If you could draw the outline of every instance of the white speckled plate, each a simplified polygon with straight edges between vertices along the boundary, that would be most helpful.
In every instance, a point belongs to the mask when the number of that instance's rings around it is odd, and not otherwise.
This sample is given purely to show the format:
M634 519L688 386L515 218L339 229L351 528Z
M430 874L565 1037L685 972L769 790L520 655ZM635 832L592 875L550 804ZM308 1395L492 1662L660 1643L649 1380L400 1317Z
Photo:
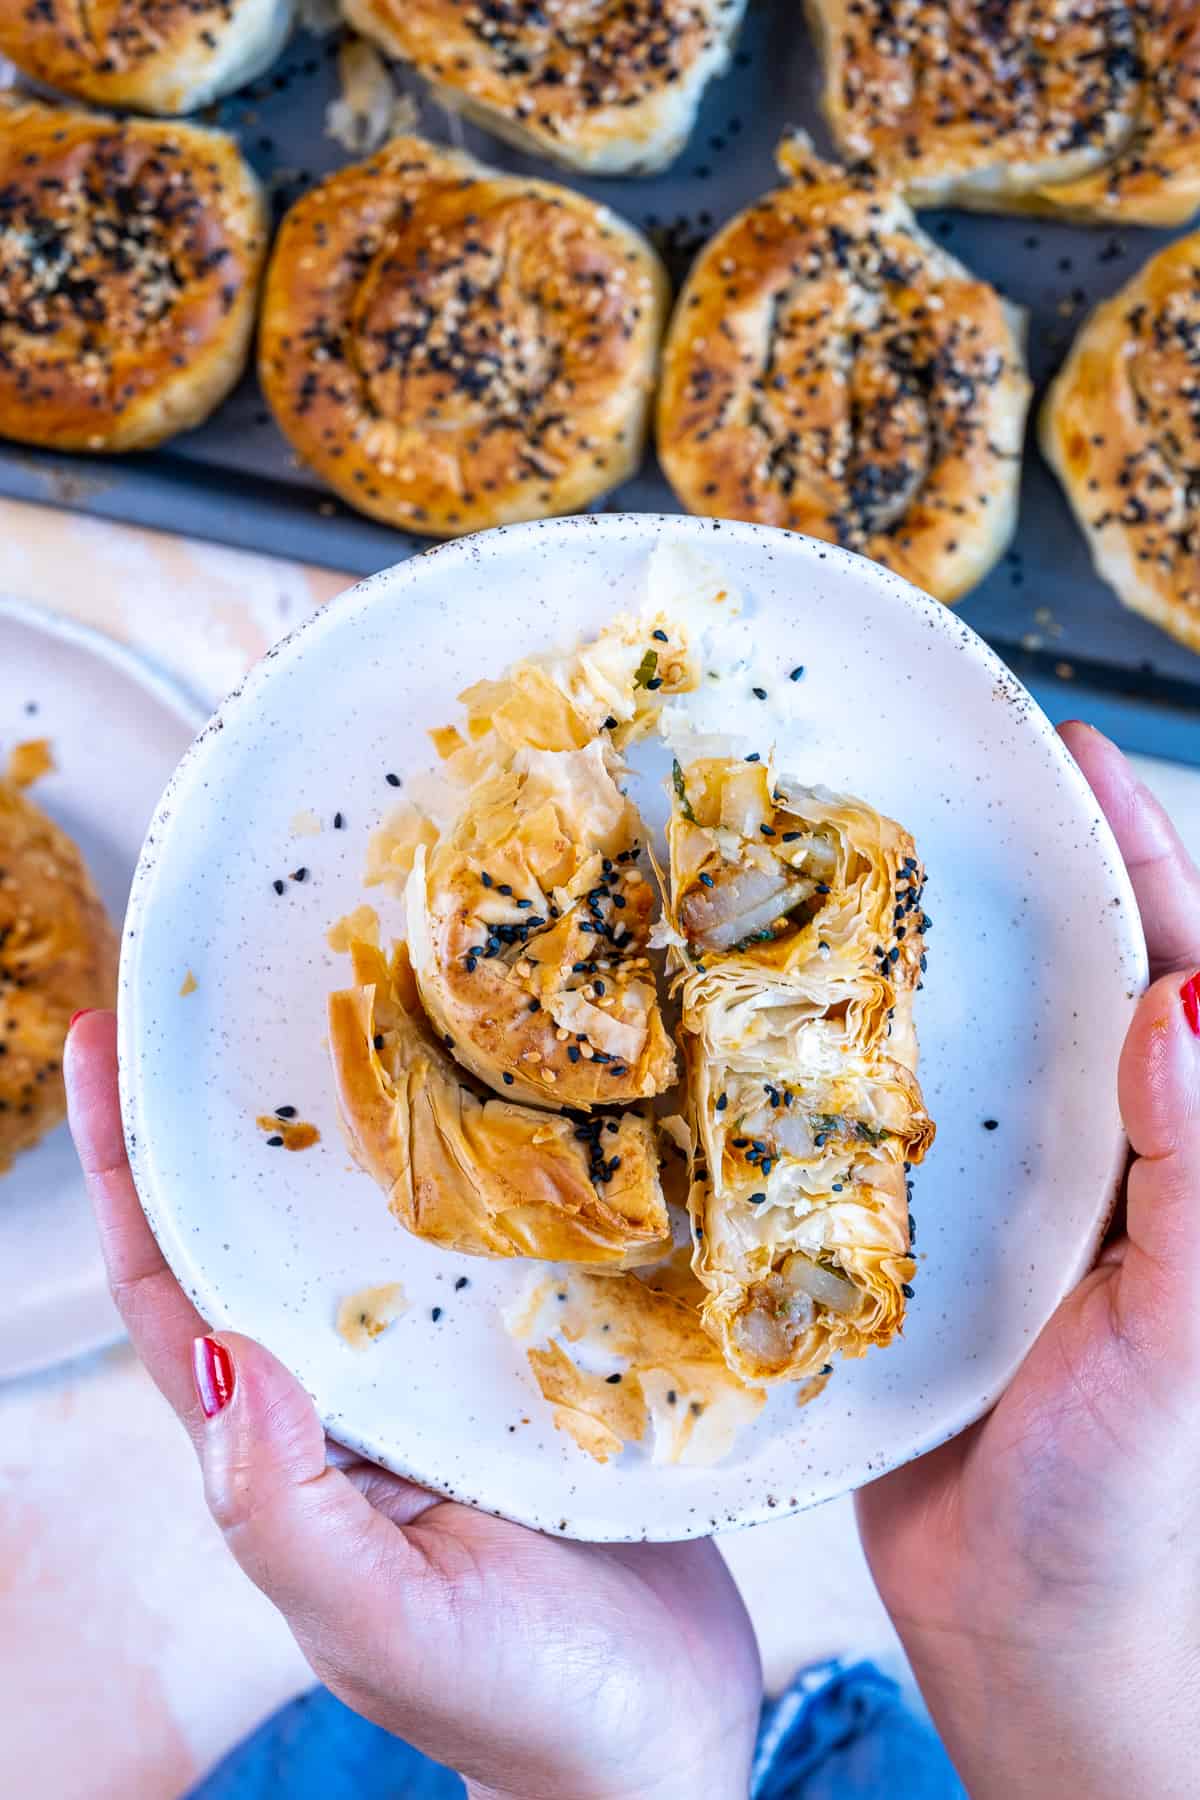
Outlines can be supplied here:
M0 600L0 762L14 743L33 737L49 737L57 768L32 789L32 796L79 844L113 919L120 920L146 827L160 794L202 717L199 709L122 647L92 631L17 603ZM0 1379L27 1373L112 1342L123 1330L109 1298L100 1253L77 1161L64 1123L23 1156L0 1179Z
M466 538L365 581L277 648L229 700L185 760L163 800L134 885L123 958L121 1043L126 1126L142 1200L170 1262L211 1321L257 1335L301 1375L331 1432L378 1461L440 1490L548 1530L597 1539L675 1538L762 1519L843 1492L956 1433L996 1398L1050 1312L1091 1260L1123 1161L1114 1079L1118 1049L1146 969L1140 926L1113 841L1080 777L1031 699L958 618L868 562L794 535L697 519L588 515ZM903 1342L840 1370L822 1397L803 1410L781 1389L727 1461L715 1468L656 1466L637 1450L600 1468L555 1430L499 1311L529 1278L522 1265L452 1257L405 1236L339 1141L324 1041L325 994L345 973L325 943L326 926L364 899L360 877L368 834L395 797L384 776L429 765L428 728L452 719L461 687L534 650L573 642L640 598L648 552L666 537L698 546L745 596L764 665L778 675L805 664L785 760L815 781L860 794L911 827L930 867L930 970L918 1010L926 1095L940 1135L915 1189L917 1288ZM402 1281L410 1310L365 1353L349 1350L333 1329L338 1298L369 1283ZM321 1145L300 1155L267 1148L254 1115L290 1103L322 1130ZM319 836L289 836L298 809L311 809L326 826ZM312 873L277 897L271 884L301 864ZM179 995L189 968L198 990Z

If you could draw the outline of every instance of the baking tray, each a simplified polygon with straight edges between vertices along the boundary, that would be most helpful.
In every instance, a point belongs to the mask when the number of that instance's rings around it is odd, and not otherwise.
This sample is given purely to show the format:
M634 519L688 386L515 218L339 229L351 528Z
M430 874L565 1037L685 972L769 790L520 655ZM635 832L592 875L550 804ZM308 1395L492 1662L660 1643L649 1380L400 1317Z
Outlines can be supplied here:
M962 615L999 650L1055 719L1083 713L1131 748L1200 764L1200 658L1127 610L1095 575L1065 500L1030 439L1025 463L1019 530L1012 551L960 607ZM0 444L0 492L351 571L373 573L428 544L355 515L301 468L268 414L251 375L207 424L153 453L108 460L57 455ZM786 129L803 125L823 150L829 147L818 108L819 69L795 0L759 0L745 23L729 73L708 89L691 141L672 170L659 178L590 180L559 176L641 225L658 244L676 282L706 237L775 182L773 149ZM1090 305L1116 289L1175 233L1090 227L937 210L924 215L925 226L971 268L1029 310L1029 358L1039 397ZM324 132L326 106L336 95L338 34L317 38L300 33L268 76L203 115L237 134L247 156L268 183L277 217L315 179L352 158ZM398 70L397 85L418 103L418 129L518 173L553 174L545 164L509 149L428 100L415 76ZM680 511L654 462L648 460L640 475L608 496L604 510Z

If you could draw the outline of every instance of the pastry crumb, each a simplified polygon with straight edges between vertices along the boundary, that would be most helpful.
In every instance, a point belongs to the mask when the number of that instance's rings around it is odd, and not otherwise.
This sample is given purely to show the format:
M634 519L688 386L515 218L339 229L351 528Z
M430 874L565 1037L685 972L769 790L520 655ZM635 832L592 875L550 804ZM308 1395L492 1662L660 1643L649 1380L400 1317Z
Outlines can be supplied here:
M55 771L56 766L51 749L50 739L39 738L25 741L14 746L9 756L7 778L16 788L23 789L44 776Z
M274 1114L257 1116L256 1123L259 1129L267 1133L266 1144L272 1148L282 1148L293 1152L305 1150L320 1142L320 1132L316 1125L293 1117L294 1109L278 1109Z
M355 941L362 941L375 946L379 945L379 920L375 909L367 905L361 905L332 924L327 932L326 937L330 949L339 954L348 953Z
M320 834L322 828L320 820L316 814L310 809L302 809L294 814L289 824L289 832L291 836L314 836Z
M403 1286L399 1283L386 1283L365 1287L345 1297L339 1304L335 1322L337 1332L350 1347L357 1351L366 1350L407 1308Z
M795 1393L797 1406L805 1406L818 1397L823 1391L831 1378L832 1370L827 1370L796 1384Z
M179 990L180 997L186 997L197 991L198 984L193 973L189 968Z

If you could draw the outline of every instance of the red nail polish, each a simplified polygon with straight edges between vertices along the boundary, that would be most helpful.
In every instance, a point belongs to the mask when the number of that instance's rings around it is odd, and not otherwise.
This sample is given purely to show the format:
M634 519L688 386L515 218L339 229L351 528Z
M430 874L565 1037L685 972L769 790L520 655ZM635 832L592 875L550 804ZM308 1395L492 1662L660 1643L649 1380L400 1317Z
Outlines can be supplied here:
M1188 1024L1194 1035L1200 1038L1200 971L1187 979L1181 986L1180 995Z
M68 1027L68 1035L75 1026L79 1020L87 1016L96 1009L90 1008L84 1008L77 1011L71 1016Z
M228 1404L233 1395L235 1379L234 1365L229 1352L219 1341L209 1335L195 1338L193 1345L193 1371L196 1389L205 1417L212 1418Z

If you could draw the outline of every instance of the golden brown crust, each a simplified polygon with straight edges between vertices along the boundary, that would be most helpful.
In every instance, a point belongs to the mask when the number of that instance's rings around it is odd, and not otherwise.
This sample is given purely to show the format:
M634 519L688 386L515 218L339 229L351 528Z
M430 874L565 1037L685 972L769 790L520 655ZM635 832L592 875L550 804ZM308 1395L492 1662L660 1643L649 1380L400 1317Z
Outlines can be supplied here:
M399 138L369 161L342 170L303 196L282 223L269 271L260 331L260 378L281 427L303 459L352 505L388 523L437 537L579 509L633 472L640 460L666 300L666 276L648 243L606 209L550 183L507 177L414 138Z
M372 946L354 943L356 986L329 996L329 1037L340 1116L352 1154L388 1196L390 1210L413 1235L464 1253L497 1257L520 1256L613 1266L653 1260L669 1246L670 1229L660 1187L652 1127L634 1113L585 1125L562 1116L477 1095L422 1015L405 949L399 946L390 964Z
M253 78L273 60L291 28L292 0L83 0L0 0L0 51L27 74L52 87L100 105L167 114L190 112Z
M423 1005L438 1032L454 1043L456 1057L480 1079L512 1099L588 1109L655 1095L674 1083L674 1050L662 1020L647 945L657 905L650 883L636 865L641 825L636 810L620 790L605 747L597 741L585 751L518 753L513 766L472 787L454 824L431 851L418 850L405 895L410 951Z
M408 60L432 85L444 103L477 119L482 126L522 148L570 167L601 174L641 174L666 167L684 146L705 83L724 69L746 0L575 0L562 0L550 7L531 0L346 0L345 13L356 28L392 54Z
M979 208L1060 214L1087 220L1156 224L1183 223L1200 203L1200 14L1189 0L1118 0L1116 4L1071 0L1001 0L982 11L972 0L808 0L825 71L824 107L836 142L844 157L868 159L898 180L916 205L955 203Z
M71 1017L78 1010L112 1005L115 993L117 940L77 849L68 836L10 782L0 778L0 1171L7 1168L17 1153L33 1145L65 1116L65 1099L61 1069L62 1050Z
M1039 421L1042 450L1061 480L1100 573L1126 605L1194 649L1200 650L1200 513L1195 495L1200 455L1200 233L1175 242L1151 260L1119 293L1099 306L1083 326L1044 403Z
M665 345L657 425L659 458L676 493L690 511L787 527L861 550L943 600L955 600L981 579L1004 549L1014 527L1024 421L1030 391L1018 336L1019 315L921 232L906 203L892 188L824 164L797 141L780 154L791 181L730 222L700 254L678 302Z
M230 137L185 125L117 121L14 98L0 99L0 435L62 450L122 451L154 445L206 418L238 379L246 358L266 234L265 210L257 182Z

